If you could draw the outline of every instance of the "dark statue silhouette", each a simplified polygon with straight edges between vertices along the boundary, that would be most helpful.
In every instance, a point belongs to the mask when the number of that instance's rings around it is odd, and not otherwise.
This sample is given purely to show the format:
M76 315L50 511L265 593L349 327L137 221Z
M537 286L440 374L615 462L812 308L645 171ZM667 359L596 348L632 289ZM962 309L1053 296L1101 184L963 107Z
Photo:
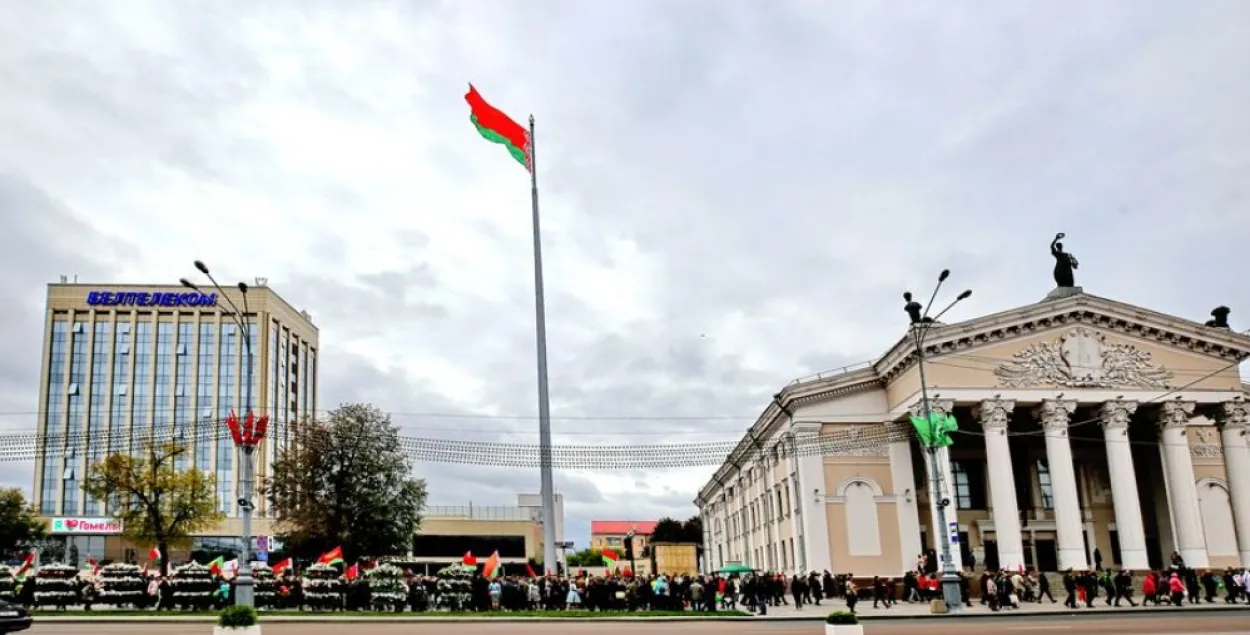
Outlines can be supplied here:
M1206 322L1205 325L1209 327L1222 328L1228 329L1231 328L1228 321L1228 317L1232 310L1225 306L1220 306L1210 311L1213 319Z
M1056 260L1053 274L1057 287L1064 288L1070 288L1075 287L1074 271L1080 266L1077 260L1072 254L1064 251L1061 241L1066 236L1062 232L1057 234L1051 244L1051 254Z
M923 305L913 299L911 292L905 292L903 296L906 302L905 309L909 316L912 324L925 323L932 323L934 318L928 317L922 317Z

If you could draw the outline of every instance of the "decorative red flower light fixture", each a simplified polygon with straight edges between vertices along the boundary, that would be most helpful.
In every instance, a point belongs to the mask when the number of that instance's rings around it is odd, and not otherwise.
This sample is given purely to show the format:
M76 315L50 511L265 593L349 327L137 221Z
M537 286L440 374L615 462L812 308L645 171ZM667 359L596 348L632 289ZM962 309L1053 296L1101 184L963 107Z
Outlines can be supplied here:
M245 420L240 422L235 413L231 411L228 416L226 423L234 443L238 447L251 449L257 446L266 435L269 423L269 415L263 415L257 420L252 412L248 413Z

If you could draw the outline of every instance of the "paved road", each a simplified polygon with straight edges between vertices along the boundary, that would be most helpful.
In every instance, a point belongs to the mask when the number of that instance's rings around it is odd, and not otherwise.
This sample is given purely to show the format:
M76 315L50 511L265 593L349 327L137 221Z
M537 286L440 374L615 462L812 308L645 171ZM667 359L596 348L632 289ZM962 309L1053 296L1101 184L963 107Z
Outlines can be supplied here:
M1149 614L1084 616L980 618L971 619L877 620L865 623L865 635L962 635L970 631L1000 635L1081 635L1088 633L1116 635L1244 635L1250 632L1250 610L1219 614ZM660 635L680 630L683 635L822 635L824 625L819 622L772 622L752 621L629 623L492 623L488 621L468 623L377 623L365 627L361 624L307 623L271 623L264 626L264 635L340 635L346 631L367 629L370 635L512 635L529 633L547 635L602 633L606 635ZM85 631L95 635L210 635L212 623L116 623L95 623L86 628L80 623L39 623L28 632L34 635L82 635Z

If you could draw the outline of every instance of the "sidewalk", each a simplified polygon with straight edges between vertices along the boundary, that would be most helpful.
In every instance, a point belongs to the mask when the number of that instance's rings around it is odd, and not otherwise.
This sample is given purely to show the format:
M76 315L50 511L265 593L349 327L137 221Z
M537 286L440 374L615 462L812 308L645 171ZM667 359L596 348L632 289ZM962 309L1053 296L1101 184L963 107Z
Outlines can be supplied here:
M1214 603L1186 604L1180 607L1131 606L1124 604L1119 607L1105 605L1105 600L1099 599L1092 608L1066 609L1062 603L1023 603L1019 609L1002 610L995 612L974 600L972 608L964 606L958 613L939 615L931 613L928 603L899 603L890 608L873 608L871 599L866 602L862 600L856 605L856 612L861 620L946 618L1008 617L1013 615L1028 616L1071 615L1109 615L1148 612L1172 614L1180 612L1244 611L1250 619L1250 604L1225 604L1221 598ZM847 610L843 599L822 600L821 606L807 605L797 611L792 604L769 608L767 616L757 616L756 619L780 620L823 620L830 612Z

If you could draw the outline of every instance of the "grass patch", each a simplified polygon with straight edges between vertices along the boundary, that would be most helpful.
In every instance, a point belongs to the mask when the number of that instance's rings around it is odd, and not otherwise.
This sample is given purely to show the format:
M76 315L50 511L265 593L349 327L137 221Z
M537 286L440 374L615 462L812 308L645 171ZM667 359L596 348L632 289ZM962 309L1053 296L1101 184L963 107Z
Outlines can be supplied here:
M380 612L348 611L332 612L279 610L275 611L258 611L259 620L274 616L296 617L385 618L475 618L479 619L520 618L583 618L602 619L640 617L696 617L705 619L721 617L741 617L749 614L742 611L719 611L715 613L686 611L609 611L605 612L574 610L563 611L473 612ZM94 611L72 610L53 610L35 610L35 617L213 617L220 615L218 611L172 611L98 610Z

